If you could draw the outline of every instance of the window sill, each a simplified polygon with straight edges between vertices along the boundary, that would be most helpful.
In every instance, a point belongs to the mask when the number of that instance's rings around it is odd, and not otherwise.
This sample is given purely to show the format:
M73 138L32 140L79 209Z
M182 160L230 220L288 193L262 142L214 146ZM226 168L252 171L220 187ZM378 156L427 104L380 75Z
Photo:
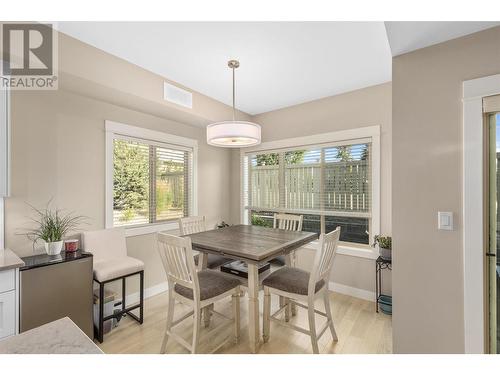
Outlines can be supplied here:
M166 223L159 223L133 227L124 227L125 231L125 237L131 237L149 234L156 233L160 231L167 231L178 230L179 226L177 222L170 222Z
M379 255L376 250L374 250L345 245L339 245L337 250L337 254L345 255L350 256L368 259L373 259L373 260L377 259ZM314 241L302 247L304 248L314 250L318 249L318 241Z

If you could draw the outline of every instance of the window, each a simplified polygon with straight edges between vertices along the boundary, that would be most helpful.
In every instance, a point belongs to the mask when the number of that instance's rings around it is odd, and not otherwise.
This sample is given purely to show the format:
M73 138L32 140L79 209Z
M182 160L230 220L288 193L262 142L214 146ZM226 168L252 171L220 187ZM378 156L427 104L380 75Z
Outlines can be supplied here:
M193 171L196 149L196 141L148 130L115 123L107 122L106 127L108 136L107 145L108 149L107 174L107 212L106 223L108 227L141 228L152 225L167 224L166 228L156 228L145 232L141 230L138 234L146 233L158 230L173 229L177 227L177 219L194 214L195 210L195 203L193 197L194 175ZM185 144L191 145L186 148Z
M270 227L274 224L272 219L275 212L283 212L303 215L303 230L321 233L330 232L338 226L342 228L341 241L359 246L368 246L374 230L378 231L378 187L374 182L373 174L378 164L378 157L374 159L374 138L378 148L378 126L375 131L370 132L375 137L366 137L349 140L338 140L334 133L297 139L279 141L261 145L264 150L254 150L242 154L243 170L243 200L244 222ZM328 140L329 135L334 135L332 141L298 146L301 141L314 140ZM275 149L265 149L274 145L281 146ZM378 176L375 179L378 184Z

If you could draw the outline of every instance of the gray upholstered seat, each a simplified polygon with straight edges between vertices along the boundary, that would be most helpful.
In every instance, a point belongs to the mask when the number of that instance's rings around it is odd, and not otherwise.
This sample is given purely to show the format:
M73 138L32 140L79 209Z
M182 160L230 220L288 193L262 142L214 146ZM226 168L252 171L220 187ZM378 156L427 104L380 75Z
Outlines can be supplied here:
M263 280L263 285L272 288L281 290L290 293L304 295L308 295L308 286L310 275L310 273L299 268L287 267L283 267L271 273L271 274ZM316 283L315 292L319 291L325 284L324 280L321 280Z
M207 268L211 269L215 269L225 264L233 261L233 259L220 256L221 255L208 254L207 263ZM198 264L199 255L195 255L194 259L195 265L199 265Z
M204 270L199 272L198 273L200 291L200 300L206 300L222 294L225 292L234 288L241 284L240 280L224 273L211 270ZM189 299L193 299L193 290L178 284L175 284L174 290L179 294Z

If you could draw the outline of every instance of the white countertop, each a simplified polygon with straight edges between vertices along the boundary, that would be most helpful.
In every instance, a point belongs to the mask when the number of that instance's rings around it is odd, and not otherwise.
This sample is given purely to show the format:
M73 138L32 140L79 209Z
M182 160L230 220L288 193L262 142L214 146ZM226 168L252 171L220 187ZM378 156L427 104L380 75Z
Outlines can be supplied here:
M104 354L91 339L83 333L77 325L70 318L66 317L25 332L19 335L8 338L0 341L0 353L7 354Z
M1 271L18 268L24 266L25 263L12 251L9 249L0 249L0 271Z

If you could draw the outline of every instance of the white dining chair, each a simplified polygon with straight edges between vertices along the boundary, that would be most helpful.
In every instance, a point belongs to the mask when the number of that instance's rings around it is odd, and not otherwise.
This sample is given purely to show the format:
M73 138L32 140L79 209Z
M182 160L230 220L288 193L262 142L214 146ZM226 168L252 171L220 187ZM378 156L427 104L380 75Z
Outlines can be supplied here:
M273 228L294 231L302 231L303 221L303 215L297 215L281 213L275 213L273 220ZM285 297L280 297L280 307L285 306L283 305L288 304L288 307L285 312L285 319L288 323L290 315L295 316L296 314L296 308L294 303L289 304ZM286 265L286 256L279 256L269 261L270 263L278 266L282 266ZM293 251L288 254L289 260L289 266L296 267L296 253L297 252Z
M179 227L181 236L202 232L207 230L205 216L190 216L190 217L179 218ZM232 259L217 255L213 254L209 254L206 258L206 268L213 269L217 269L221 266L232 261ZM199 257L198 255L195 255L195 265L198 265Z
M263 339L266 343L270 338L270 320L310 336L314 354L319 353L318 340L329 327L334 341L338 341L331 312L328 290L328 283L340 236L340 226L337 229L327 234L320 236L319 249L316 253L311 273L294 267L283 267L275 271L263 280L264 290ZM307 309L308 313L309 330L292 324L277 318L290 304L290 300L294 301L297 306ZM288 303L280 308L275 312L271 314L271 293L287 298ZM315 313L327 318L325 325L316 333ZM324 297L325 313L315 309L314 301L320 296Z
M294 231L301 231L303 223L303 215L297 215L278 213L274 213L273 226L275 228Z
M158 249L167 276L168 286L168 307L166 329L160 352L165 354L166 346L170 336L193 354L199 352L201 317L201 313L203 309L228 296L232 296L233 317L230 318L214 310L211 312L225 319L225 323L209 331L206 336L206 340L215 335L232 323L235 343L239 340L240 322L240 287L240 280L226 274L212 270L197 270L194 261L190 237L182 238L161 232L157 233ZM191 344L177 334L172 331L175 326L190 316L193 316L193 335ZM175 300L177 300L191 307L192 311L174 321ZM227 342L226 340L211 351L214 352Z
M191 216L187 217L179 218L179 227L181 235L182 236L191 234L205 231L207 230L205 216Z
M275 213L273 220L273 228L294 231L302 231L303 221L303 215L296 215L280 213ZM279 256L270 261L271 263L282 266L286 264L285 256ZM290 255L291 265L294 266L296 260L295 256L295 252L291 252Z

